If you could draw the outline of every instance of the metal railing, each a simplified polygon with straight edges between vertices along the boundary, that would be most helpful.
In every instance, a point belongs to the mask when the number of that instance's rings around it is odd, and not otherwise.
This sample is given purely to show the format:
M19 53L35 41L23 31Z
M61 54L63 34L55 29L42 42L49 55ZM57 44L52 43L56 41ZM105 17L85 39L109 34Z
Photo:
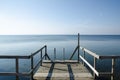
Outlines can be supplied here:
M111 76L111 80L114 80L115 72L115 67L116 59L120 59L120 56L117 55L116 57L115 55L103 56L99 55L85 48L81 47L80 46L80 41L79 43L80 37L79 32L78 35L78 45L77 46L73 52L70 58L70 61L72 59L76 52L78 55L78 60L80 63L80 58L83 62L83 65L85 65L85 64L92 70L94 74L93 75L95 79L97 75L97 77L109 75ZM97 60L102 60L103 59L108 59L112 60L111 66L112 64L111 71L112 72L98 72L96 69L96 64ZM92 56L93 56L94 59L93 66L85 59L85 55L86 53ZM80 48L83 52L83 57L80 53Z
M120 56L111 55L109 56L101 56L85 48L81 47L80 48L83 52L83 57L80 53L79 57L82 61L84 66L85 64L91 69L93 73L93 77L96 78L96 75L97 77L110 75L111 76L111 80L114 80L115 72L115 67L116 59L120 59ZM98 70L96 70L96 64L97 60L103 60L104 59L108 59L112 60L111 66L112 64L111 71L112 72L98 72ZM86 60L85 55L86 54L90 54L88 55L93 56L94 60L93 62L93 66ZM72 56L70 57L70 61L72 59L74 55L77 51L79 47L78 45L73 52ZM80 62L80 61L79 60L79 62Z
M120 56L111 56L113 55L109 56L101 56L85 48L81 47L80 48L83 52L83 56L79 55L79 57L83 62L83 64L86 64L94 73L94 77L97 76L99 77L100 76L110 75L111 76L111 80L114 80L115 73L114 75L115 71L115 67L116 59L120 59ZM100 60L104 59L108 59L112 60L111 66L112 64L111 71L112 72L98 72L96 69L96 63L97 59ZM93 56L94 59L93 66L85 59L85 55L86 53L92 56Z
M79 39L80 39L79 35L80 36L78 33L78 44L74 51L73 52L71 58L70 56L70 60L72 59L76 52L77 52L78 56L77 54L78 61L79 63L81 59L83 61L83 65L85 64L92 70L94 74L94 79L96 75L97 76L99 76L97 77L107 75L111 75L111 80L114 80L115 67L116 59L120 59L120 56L101 56L85 48L81 47L80 46ZM0 76L16 76L16 80L19 80L19 77L22 76L31 76L31 79L33 80L33 76L35 71L39 65L39 64L42 65L42 62L45 57L45 61L48 57L49 60L51 60L47 53L47 47L46 45L42 47L42 48L28 56L16 56L4 55L0 55L0 59L15 59L15 62L16 72L0 72ZM105 59L111 59L112 61L111 66L112 64L111 71L112 72L98 72L98 70L96 70L96 62L98 58L98 60ZM19 70L19 59L30 59L31 61L31 68L29 72L25 73L20 73ZM92 56L93 56L94 59L93 66L85 59L85 55L86 53ZM40 54L40 58L39 62L35 65L34 64L34 56L38 54L39 52ZM54 48L54 61L56 58L56 48ZM63 59L65 59L65 48L63 48ZM80 53L80 48L83 52L83 57ZM43 54L43 50L45 50L44 55Z
M47 59L47 57L50 61L51 60L47 53L47 46L46 45L42 47L42 48L35 52L30 55L26 56L22 56L8 55L0 55L0 59L15 59L15 65L16 71L14 72L0 72L0 76L16 76L16 80L19 80L19 77L22 76L31 76L31 80L33 80L33 76L36 69L39 65L42 65L42 62L44 58ZM31 61L31 68L29 72L19 72L19 59L30 59ZM40 54L40 57L38 62L35 66L34 63L34 56L38 54ZM45 50L44 53L43 55L43 50Z

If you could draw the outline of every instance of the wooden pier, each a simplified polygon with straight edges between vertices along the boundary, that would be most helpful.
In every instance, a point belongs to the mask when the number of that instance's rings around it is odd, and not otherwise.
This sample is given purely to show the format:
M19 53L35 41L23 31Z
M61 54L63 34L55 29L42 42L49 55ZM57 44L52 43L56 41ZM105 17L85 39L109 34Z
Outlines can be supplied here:
M87 68L83 66L83 64L77 62L77 60L57 60L53 62L44 60L43 63L37 71L34 76L34 79L37 80L93 80L93 76L92 75L88 70Z
M44 46L35 52L30 55L23 56L17 55L0 55L0 59L10 59L15 60L15 72L0 72L0 76L16 76L16 80L18 80L21 78L19 77L28 76L30 77L30 80L96 80L96 77L106 76L110 77L111 75L111 80L115 80L115 70L116 60L119 59L120 59L120 56L110 55L106 56L102 55L99 55L85 48L80 46L79 39L80 39L80 35L78 33L78 44L75 49L74 49L72 54L69 59L65 60L64 61L65 57L66 56L63 56L63 60L56 60L56 48L54 48L54 60L50 58L48 53L47 52L47 45ZM111 71L109 72L101 72L96 68L97 60L104 60L102 59L107 59L111 60ZM28 72L20 72L19 67L20 65L19 60L22 59L30 60L30 71ZM93 65L90 64L88 60L87 62L86 55L87 57L86 53L87 54L93 57ZM38 56L39 54L39 58L38 62L34 62L36 54ZM75 54L77 54L77 56L76 60L72 60L72 59ZM65 48L63 48L63 54L65 55ZM89 73L92 72L93 74ZM81 54L80 52L81 49ZM88 68L89 68L89 70L87 69ZM87 66L87 68L86 67Z

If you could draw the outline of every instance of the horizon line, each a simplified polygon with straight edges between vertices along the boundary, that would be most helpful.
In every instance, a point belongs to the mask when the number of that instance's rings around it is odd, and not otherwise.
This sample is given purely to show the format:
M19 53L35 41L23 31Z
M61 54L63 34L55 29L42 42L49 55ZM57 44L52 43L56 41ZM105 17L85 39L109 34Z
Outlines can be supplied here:
M78 33L75 34L0 34L0 36L5 35L78 35ZM120 34L81 34L79 33L81 35L120 35Z

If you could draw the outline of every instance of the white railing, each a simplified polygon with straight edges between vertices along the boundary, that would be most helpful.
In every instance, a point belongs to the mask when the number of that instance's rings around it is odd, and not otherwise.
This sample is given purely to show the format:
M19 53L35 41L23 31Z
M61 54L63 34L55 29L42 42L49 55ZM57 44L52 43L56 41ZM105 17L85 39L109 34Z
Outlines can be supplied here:
M81 47L80 48L83 52L83 56L79 55L79 57L83 62L83 66L85 64L93 71L94 75L94 78L96 76L100 77L99 76L111 75L111 80L114 80L115 73L114 75L115 71L115 65L116 59L120 59L120 56L114 56L116 55L112 56L114 55L108 56L101 56L85 48ZM98 72L96 69L96 62L98 58L98 60L105 59L111 59L112 61L111 66L112 64L111 71L112 72ZM93 56L94 59L93 66L85 59L85 55L86 53L92 56Z

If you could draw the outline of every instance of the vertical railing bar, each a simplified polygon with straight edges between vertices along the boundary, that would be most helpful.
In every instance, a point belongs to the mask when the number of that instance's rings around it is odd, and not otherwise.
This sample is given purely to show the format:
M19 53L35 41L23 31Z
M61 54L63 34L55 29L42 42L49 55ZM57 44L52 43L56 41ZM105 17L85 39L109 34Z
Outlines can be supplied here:
M16 76L16 80L19 80L19 75L18 77L19 69L19 61L17 57L16 60L16 71L17 75Z
M94 56L94 62L93 66L94 64L94 69L96 69L96 60L97 60ZM97 74L93 73L94 79L96 79L96 75Z
M42 65L42 49L41 51L41 67Z
M34 67L33 56L31 56L31 71L32 69L31 76L31 80L33 80L33 71L34 73L33 69Z
M80 36L78 32L78 63L80 59L79 58L80 52L79 47L80 49L80 42L79 44Z
M47 46L45 46L45 60L47 60Z
M54 62L56 59L56 48L54 48Z
M112 58L112 63L111 74L112 72L111 80L114 80L114 76L115 66L115 58Z
M85 51L83 51L83 57L85 60ZM84 60L83 62L84 67L85 65Z
M63 60L65 60L65 48L63 48Z

